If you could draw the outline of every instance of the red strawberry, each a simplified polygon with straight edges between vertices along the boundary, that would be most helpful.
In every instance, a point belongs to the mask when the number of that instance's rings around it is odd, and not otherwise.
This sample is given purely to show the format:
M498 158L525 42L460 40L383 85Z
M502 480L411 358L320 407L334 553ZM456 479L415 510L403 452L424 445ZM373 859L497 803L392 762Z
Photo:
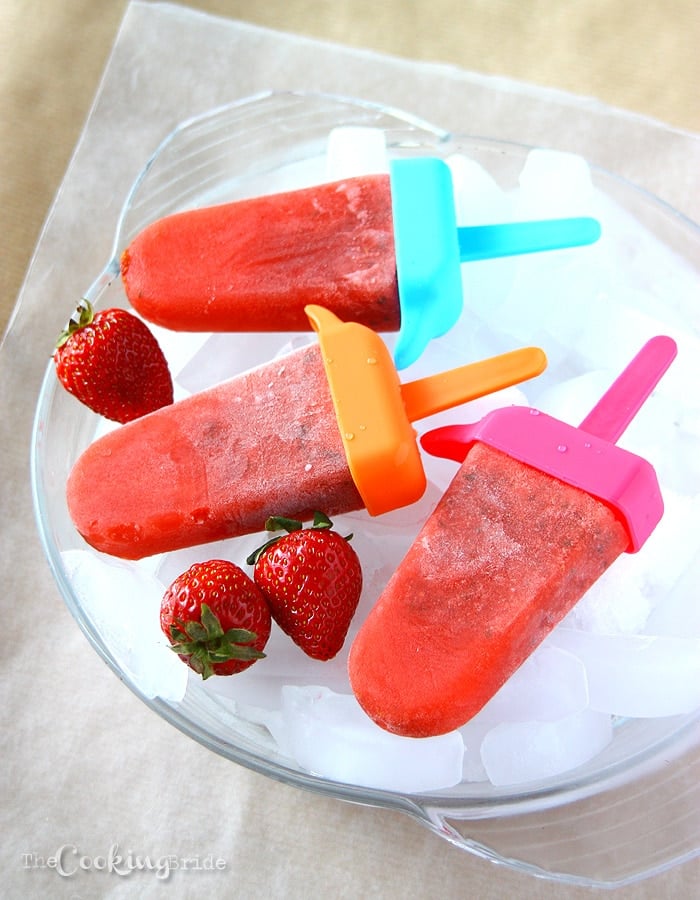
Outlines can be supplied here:
M287 530L288 534L272 540L248 557L247 562L255 565L254 579L266 598L275 621L309 657L321 660L331 659L340 651L359 601L362 587L362 572L359 558L346 539L331 529L333 523L325 516L317 512L312 528L302 529L303 523L279 517L270 518L265 525L268 530Z
M173 384L166 360L155 338L149 329L140 319L123 309L113 308L94 313L90 301L82 300L67 327L59 337L54 355L58 378L66 389L92 410L122 424L173 402Z
M172 649L195 671L205 679L212 675L230 675L246 669L265 655L262 651L268 640L271 628L270 610L261 592L249 576L232 562L217 559L193 565L173 582L166 592L161 603L160 621L162 630L171 642Z

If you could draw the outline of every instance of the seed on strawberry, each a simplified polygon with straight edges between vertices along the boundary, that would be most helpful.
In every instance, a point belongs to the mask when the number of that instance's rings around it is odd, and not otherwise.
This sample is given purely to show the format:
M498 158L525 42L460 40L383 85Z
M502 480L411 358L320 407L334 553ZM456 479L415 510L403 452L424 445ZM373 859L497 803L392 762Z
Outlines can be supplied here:
M146 324L126 310L115 308L94 312L91 304L85 299L80 302L66 329L59 336L53 356L59 380L70 393L95 412L109 419L122 423L132 420L173 402L173 384L166 360L156 339Z
M171 643L171 647L191 668L205 679L213 675L231 675L242 671L264 656L263 650L269 638L271 627L270 611L264 596L249 576L232 562L217 559L193 565L170 585L162 600L160 615L161 628Z
M341 650L359 601L362 588L362 570L358 556L345 537L332 530L332 522L323 514L317 512L312 527L304 529L301 522L274 516L265 523L268 530L284 530L289 533L269 541L247 559L248 565L254 565L254 579L268 602L272 616L277 623L308 656L320 660L330 660Z

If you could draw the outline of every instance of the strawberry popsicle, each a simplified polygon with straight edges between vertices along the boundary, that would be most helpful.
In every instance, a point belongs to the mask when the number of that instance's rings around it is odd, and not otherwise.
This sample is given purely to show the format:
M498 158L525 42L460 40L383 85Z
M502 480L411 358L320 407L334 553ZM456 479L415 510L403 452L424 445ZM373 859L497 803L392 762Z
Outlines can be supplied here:
M674 341L661 335L647 343L578 429L527 407L501 408L472 426L450 426L427 433L421 441L428 452L463 462L458 472L359 631L349 655L350 682L360 704L379 725L396 734L415 737L435 735L461 727L477 713L620 554L638 550L661 518L663 505L654 470L646 461L614 444L677 353Z
M129 560L260 530L270 515L277 514L305 520L319 508L331 516L365 507L374 515L416 501L425 490L425 475L412 421L539 374L547 362L538 348L526 348L402 385L381 337L364 326L343 322L323 308L307 308L320 341L134 421L101 437L86 449L73 468L67 483L68 509L78 532L96 549Z
M596 241L601 231L595 219L579 218L457 228L451 174L446 162L433 157L392 160L389 173L359 176L317 186L176 213L149 224L122 253L121 272L128 300L145 319L170 329L189 331L307 331L308 322L303 309L310 304L325 306L345 321L356 321L378 331L400 331L394 361L402 369L417 358L429 341L453 327L462 310L461 262L588 244Z

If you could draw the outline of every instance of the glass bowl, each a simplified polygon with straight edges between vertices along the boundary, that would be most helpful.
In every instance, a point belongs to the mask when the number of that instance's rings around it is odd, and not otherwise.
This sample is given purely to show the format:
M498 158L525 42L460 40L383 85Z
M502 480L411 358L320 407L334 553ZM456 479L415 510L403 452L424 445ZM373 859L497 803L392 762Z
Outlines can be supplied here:
M63 490L74 460L105 425L60 388L49 365L38 400L32 444L31 468L36 519L50 567L68 607L95 650L151 709L203 745L229 759L280 781L360 804L402 810L458 848L535 875L586 885L618 885L632 882L697 855L700 847L700 713L616 721L613 741L589 762L561 775L511 788L466 781L452 788L414 795L361 787L312 775L282 753L267 728L240 714L234 702L190 674L183 699L167 700L144 688L134 670L133 649L98 619L75 587L65 554L87 548L71 524ZM465 155L485 170L504 193L515 189L531 148L511 143L450 134L406 114L359 101L323 95L272 92L235 102L183 123L165 139L147 163L128 196L117 225L112 257L85 295L101 307L126 305L118 273L120 253L140 229L153 220L176 210L317 182L330 130L341 125L383 129L389 155ZM700 235L698 227L654 197L610 173L591 167L590 176L603 205L597 210L605 230L606 203L613 203L619 215L639 224L665 248L668 271L658 273L659 282L668 277L696 278ZM478 315L492 300L502 277L515 278L512 263L484 263L471 271L466 303ZM578 342L581 334L573 329L570 346L555 347L542 391L562 377L582 374ZM697 315L676 296L656 316L672 329L685 328L697 338ZM633 250L600 290L645 291L637 280L638 255ZM282 336L261 335L248 351L250 364L269 358ZM531 264L530 277L543 277L556 260L542 257ZM697 556L693 565L679 574L688 589L697 583ZM537 310L531 310L533 344L548 339L538 324ZM482 331L476 324L466 351L478 357ZM440 338L422 363L428 366L443 351ZM588 319L591 310L572 307L571 322ZM512 348L514 339L504 326L503 349Z

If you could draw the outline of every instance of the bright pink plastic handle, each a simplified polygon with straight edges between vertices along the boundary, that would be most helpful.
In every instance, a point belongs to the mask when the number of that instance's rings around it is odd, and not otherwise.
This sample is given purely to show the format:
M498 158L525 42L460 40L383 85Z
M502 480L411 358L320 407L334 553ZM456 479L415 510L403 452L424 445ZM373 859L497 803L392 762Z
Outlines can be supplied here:
M616 443L677 355L677 346L674 340L669 337L661 335L649 340L615 381L580 425L580 429L612 443Z
M475 424L445 426L429 432L421 438L422 447L432 455L463 461L474 443L481 442L541 471L545 472L602 500L617 510L626 525L630 538L629 550L634 553L642 546L663 515L663 501L654 469L647 461L615 445L617 440L669 366L677 352L675 341L660 335L650 340L630 363L578 428L530 408L515 406L494 410Z

